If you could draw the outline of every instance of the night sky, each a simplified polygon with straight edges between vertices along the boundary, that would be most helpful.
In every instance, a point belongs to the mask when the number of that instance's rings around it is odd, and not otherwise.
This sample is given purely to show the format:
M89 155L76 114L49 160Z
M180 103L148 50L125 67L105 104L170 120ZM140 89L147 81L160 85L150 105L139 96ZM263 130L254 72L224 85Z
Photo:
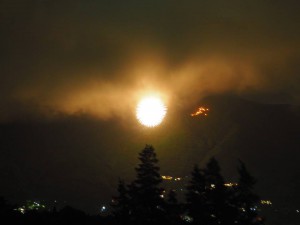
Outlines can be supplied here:
M58 1L36 0L0 0L0 177L1 181L0 194L14 203L28 199L39 199L63 201L90 212L95 212L97 206L108 202L115 190L119 176L129 181L133 178L138 154L146 144L152 144L158 153L162 174L184 176L189 173L194 163L202 165L213 155L220 160L224 175L230 180L235 180L237 160L241 158L258 179L258 192L263 196L288 207L300 207L299 182L300 110L300 2L295 0L250 1L196 0L192 1L162 0L141 1L87 0ZM142 97L153 94L159 95L169 110L161 125L153 128L143 127L135 118L136 105ZM207 117L193 117L189 115L202 105L211 109Z

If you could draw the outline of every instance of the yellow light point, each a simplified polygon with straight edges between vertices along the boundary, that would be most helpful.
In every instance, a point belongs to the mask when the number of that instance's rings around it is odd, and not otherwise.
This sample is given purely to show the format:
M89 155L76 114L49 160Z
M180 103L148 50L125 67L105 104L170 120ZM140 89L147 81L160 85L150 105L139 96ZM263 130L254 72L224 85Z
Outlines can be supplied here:
M266 205L272 205L272 202L269 200L261 200L261 204Z
M174 178L171 176L161 176L163 180L172 180Z
M239 184L235 183L225 183L224 186L229 187L237 186Z
M205 116L209 115L208 114L209 109L208 108L200 107L199 107L195 113L190 114L192 117L201 115L202 114Z

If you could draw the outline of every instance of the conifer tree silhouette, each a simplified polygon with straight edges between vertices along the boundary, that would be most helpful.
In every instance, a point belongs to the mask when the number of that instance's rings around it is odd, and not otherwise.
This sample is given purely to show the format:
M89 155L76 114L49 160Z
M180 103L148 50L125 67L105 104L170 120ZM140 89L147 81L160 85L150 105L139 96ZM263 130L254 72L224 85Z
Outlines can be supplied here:
M176 190L170 190L168 194L167 199L166 211L168 224L179 224L181 221L180 217L181 211L181 206L178 201L177 199L177 195L175 191Z
M207 195L206 203L209 215L209 220L208 224L213 225L226 224L233 224L235 218L234 209L231 205L229 200L231 192L225 187L225 183L224 179L221 174L221 169L217 160L213 156L207 164L204 170L204 174L206 183L206 197Z
M179 204L176 197L176 192L171 190L168 194L166 203L162 197L163 190L160 186L162 182L158 161L154 149L151 145L147 145L139 154L138 158L140 162L135 169L136 173L136 179L127 186L124 181L119 180L118 189L118 196L114 199L113 212L117 224L148 225L157 224L181 224L186 223L179 218L183 214L187 213L192 219L192 223L196 225L260 225L264 223L263 218L259 216L257 210L258 196L253 192L253 188L256 181L250 174L242 161L238 167L239 179L238 185L229 186L225 184L218 161L214 158L211 158L204 169L200 169L196 164L191 173L191 180L187 186L186 199L186 204Z
M206 182L203 171L199 169L198 165L195 165L191 174L191 180L188 186L187 185L186 203L188 215L193 218L193 224L207 224L209 216L210 216L208 211L207 204Z
M164 202L162 198L161 199L162 190L159 186L162 181L161 176L159 172L158 160L155 153L154 148L150 145L146 145L144 149L139 153L139 157L140 163L135 169L137 174L135 179L130 186L129 192L131 200L131 218L135 224L154 224L162 220L164 213Z
M130 217L130 202L128 189L126 186L125 182L121 179L119 179L118 186L117 191L118 189L118 195L117 197L113 197L113 201L112 206L113 210L113 214L118 224L128 224Z
M178 200L177 199L175 190L170 190L168 194L168 200L167 200L169 204L176 205L174 204L178 204Z
M259 201L259 197L255 194L253 190L256 183L256 179L249 173L245 165L242 161L239 160L240 165L238 166L239 180L238 185L236 193L236 199L235 197L237 207L239 212L238 219L238 223L236 224L244 225L263 224L264 222L263 218L258 215L257 208L257 204Z

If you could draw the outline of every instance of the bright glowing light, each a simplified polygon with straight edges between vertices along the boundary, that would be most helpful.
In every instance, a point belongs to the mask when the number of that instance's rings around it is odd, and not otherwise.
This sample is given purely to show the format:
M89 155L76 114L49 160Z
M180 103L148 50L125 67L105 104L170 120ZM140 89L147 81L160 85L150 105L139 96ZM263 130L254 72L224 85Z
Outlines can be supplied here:
M156 97L148 97L143 99L139 102L139 103L137 107L136 114L137 118L142 125L149 127L153 127L159 125L162 121L166 115L167 109L162 100Z
M229 187L238 186L238 184L236 183L225 183L224 186Z
M174 178L171 176L163 176L165 175L161 176L163 180L172 180Z
M103 213L106 212L106 206L102 206L100 210L102 214Z
M208 114L209 109L208 108L200 107L199 107L195 113L190 114L192 117L202 115L207 116Z

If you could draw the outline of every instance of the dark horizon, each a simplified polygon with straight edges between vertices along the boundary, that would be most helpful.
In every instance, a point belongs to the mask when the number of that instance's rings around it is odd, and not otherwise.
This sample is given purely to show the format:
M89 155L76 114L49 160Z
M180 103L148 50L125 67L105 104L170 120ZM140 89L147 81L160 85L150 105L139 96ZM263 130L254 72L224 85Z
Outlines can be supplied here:
M1 161L3 183L1 193L11 201L30 200L66 201L71 205L89 212L96 212L99 205L107 204L116 190L116 184L119 177L129 180L134 176L134 167L137 161L137 154L145 143L153 144L159 157L162 175L166 175L182 177L189 175L193 164L198 163L203 166L211 156L215 156L220 162L223 170L222 174L230 181L236 181L235 170L238 158L246 162L249 169L258 180L257 191L262 197L269 199L281 206L294 208L298 205L297 188L299 184L294 180L297 175L298 168L296 163L299 153L293 150L298 146L297 130L300 123L299 114L295 108L287 105L277 105L263 104L237 98L231 95L209 97L198 103L210 108L209 117L190 117L189 110L183 109L179 111L170 109L169 114L161 126L154 128L145 128L138 124L130 127L115 120L99 121L87 116L62 117L61 119L42 121L25 120L1 125L1 139L3 156ZM269 155L270 149L275 154ZM271 165L278 165L282 165L275 168ZM179 121L174 125L173 120ZM277 183L280 176L281 182Z

